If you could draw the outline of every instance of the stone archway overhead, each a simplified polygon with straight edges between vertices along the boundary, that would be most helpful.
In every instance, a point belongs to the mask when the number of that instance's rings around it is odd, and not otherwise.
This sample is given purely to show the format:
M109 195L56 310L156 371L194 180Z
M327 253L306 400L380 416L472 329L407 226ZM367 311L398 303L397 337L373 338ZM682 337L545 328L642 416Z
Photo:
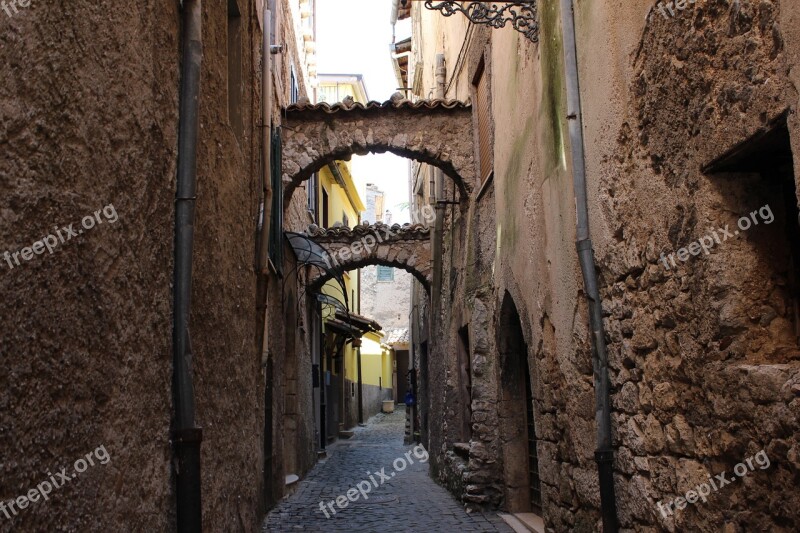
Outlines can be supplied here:
M333 270L340 272L371 265L380 265L396 267L412 273L429 291L432 275L430 228L421 224L388 225L380 223L371 225L364 223L351 228L343 226L326 229L311 224L306 232L307 237L323 248L327 255L326 261ZM326 272L316 271L309 277L308 284L313 288L318 288L331 278Z
M383 103L372 101L366 104L350 102L330 105L326 103L313 104L301 103L291 105L285 109L282 131L282 176L287 206L295 188L324 166L336 160L347 160L354 154L390 152L439 167L452 178L463 199L469 196L475 183L475 167L471 107L469 102L436 99L413 102L397 98Z

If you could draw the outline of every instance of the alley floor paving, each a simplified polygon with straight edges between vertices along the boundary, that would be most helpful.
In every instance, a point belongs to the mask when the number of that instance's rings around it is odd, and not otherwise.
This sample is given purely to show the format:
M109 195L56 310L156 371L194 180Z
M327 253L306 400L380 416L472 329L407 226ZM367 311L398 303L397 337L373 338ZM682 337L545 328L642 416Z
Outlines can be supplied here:
M338 441L327 448L328 458L319 462L299 485L295 492L283 500L270 512L264 523L263 532L287 532L298 531L321 532L428 532L432 531L455 532L512 532L497 514L468 514L453 496L429 477L427 464L414 455L414 445L403 445L405 414L403 407L391 414L378 414L364 427L355 428L352 439ZM333 503L334 514L326 504L327 519L320 507L320 502L328 503L339 498L343 504L349 489L356 489L359 483L367 497L352 492L346 507L342 508ZM416 448L417 455L425 458L421 448ZM403 463L413 463L404 468ZM383 469L383 477L377 473Z

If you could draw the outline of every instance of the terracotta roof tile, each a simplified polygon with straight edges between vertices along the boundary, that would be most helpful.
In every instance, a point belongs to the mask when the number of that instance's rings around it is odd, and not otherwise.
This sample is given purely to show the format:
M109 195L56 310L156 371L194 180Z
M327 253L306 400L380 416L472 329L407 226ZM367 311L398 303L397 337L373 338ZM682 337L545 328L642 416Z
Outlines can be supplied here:
M378 232L382 235L388 236L388 240L393 240L393 235L398 239L427 239L430 235L430 227L422 224L411 224L407 223L402 225L396 223L390 226L380 223L373 224L361 223L352 228L345 226L340 226L329 228L322 228L314 224L310 225L306 231L306 235L311 238L334 239L354 237L359 237Z
M405 99L399 100L389 100L384 102L370 101L365 104L355 102L349 105L339 102L331 104L324 102L314 104L299 102L288 106L285 110L286 114L297 112L308 112L321 111L328 114L332 114L342 111L347 112L359 110L362 111L370 109L402 109L429 110L441 108L448 109L463 108L467 108L471 106L469 101L464 102L457 100L434 99L426 100L420 100L415 102Z
M391 328L385 331L386 336L383 341L383 343L388 345L397 344L403 344L409 342L409 328L405 327L403 328Z

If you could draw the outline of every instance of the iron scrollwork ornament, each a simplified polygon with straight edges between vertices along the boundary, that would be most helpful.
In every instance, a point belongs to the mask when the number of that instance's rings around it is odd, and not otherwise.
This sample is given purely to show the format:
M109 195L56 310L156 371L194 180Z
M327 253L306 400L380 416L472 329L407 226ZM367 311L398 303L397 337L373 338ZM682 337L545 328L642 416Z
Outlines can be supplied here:
M494 28L503 28L509 21L517 32L518 31L533 42L538 42L539 34L539 26L537 20L537 7L536 0L532 0L521 2L486 2L476 1L460 2L451 0L447 1L425 0L425 7L430 10L440 11L443 15L448 17L460 12L464 14L470 21L476 24L484 24Z

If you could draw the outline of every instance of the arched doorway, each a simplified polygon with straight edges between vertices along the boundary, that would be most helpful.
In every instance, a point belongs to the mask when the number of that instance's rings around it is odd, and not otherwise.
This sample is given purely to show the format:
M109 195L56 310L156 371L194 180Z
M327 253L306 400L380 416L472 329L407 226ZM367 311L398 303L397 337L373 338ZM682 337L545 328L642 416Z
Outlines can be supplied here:
M541 492L538 465L538 459L530 368L528 362L528 351L519 314L510 294L506 293L503 300L497 329L500 370L500 387L499 420L503 466L505 509L511 512L532 512L541 515Z

